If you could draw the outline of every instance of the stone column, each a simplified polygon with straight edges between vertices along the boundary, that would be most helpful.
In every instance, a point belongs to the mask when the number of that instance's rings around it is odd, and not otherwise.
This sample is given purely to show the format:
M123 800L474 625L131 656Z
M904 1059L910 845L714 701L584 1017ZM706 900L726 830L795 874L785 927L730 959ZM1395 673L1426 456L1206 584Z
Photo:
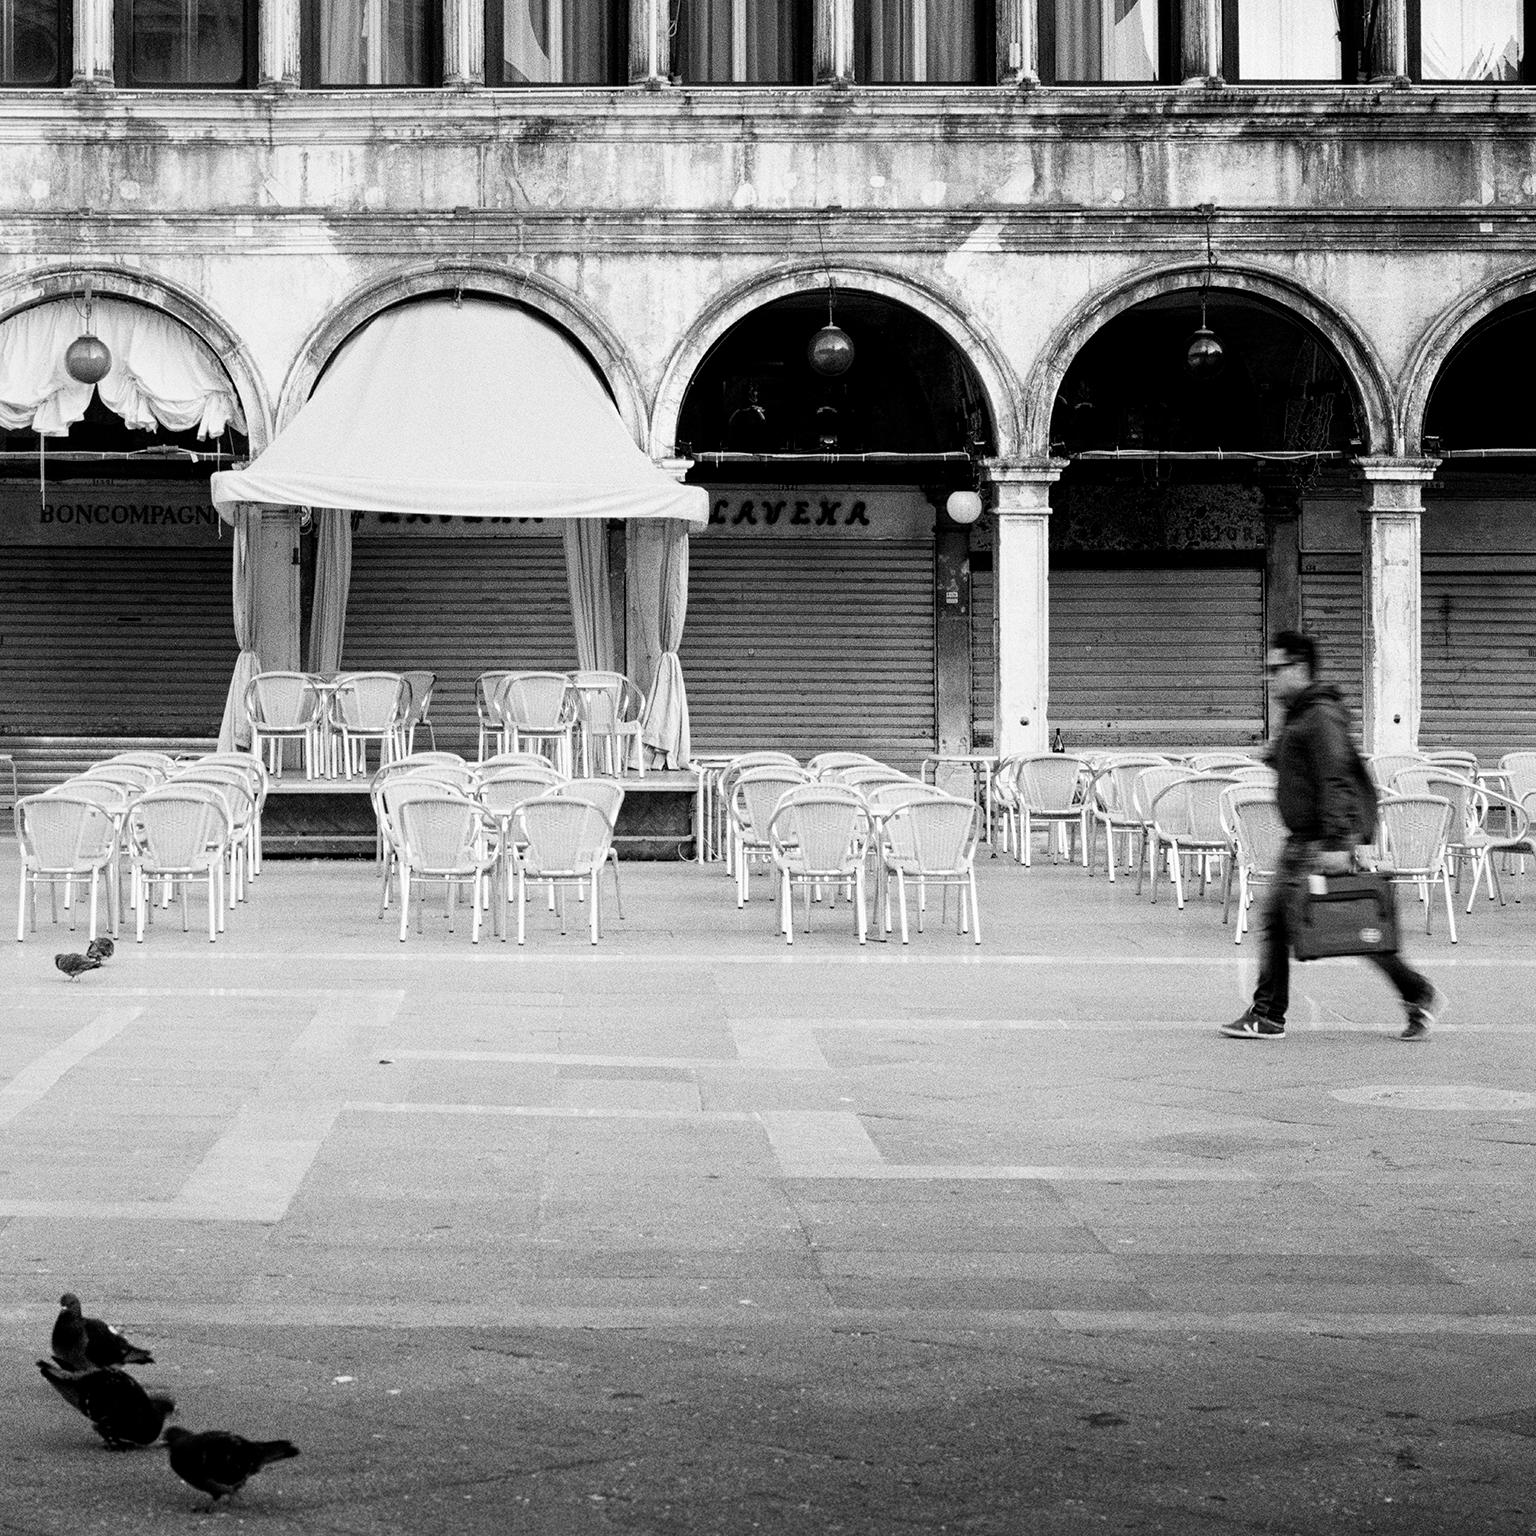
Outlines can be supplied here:
M256 552L258 571L255 633L256 647L264 670L297 670L301 667L300 600L300 511L296 508L263 508Z
M670 33L666 0L630 0L630 50L629 79L631 84L642 84L652 88L659 88L668 84L672 70Z
M442 0L443 52L443 85L449 88L472 89L485 84L485 0Z
M261 89L276 91L297 89L301 83L301 0L262 0L259 11L258 82Z
M1180 28L1180 74L1182 83L1187 86L1222 85L1222 49L1221 0L1180 0L1179 8Z
M1036 8L1037 0L998 0L996 48L998 83L1027 89L1039 85L1037 15Z
M73 0L72 20L73 34L73 66L72 85L85 90L111 88L114 84L115 54L114 11L113 0Z
M1371 24L1363 40L1364 66L1367 79L1373 83L1408 85L1406 0L1376 0L1368 9Z
M1367 488L1362 516L1362 663L1363 735L1367 753L1417 750L1421 692L1421 497L1423 485L1433 478L1439 460L1370 458L1357 461Z
M853 82L853 35L852 0L813 0L813 79L816 84L847 85Z
M1271 633L1280 629L1299 630L1302 626L1300 566L1301 530L1301 499L1299 486L1293 474L1261 475L1265 532L1265 612L1267 627Z
M1048 750L1049 641L1049 600L1048 596L1050 489L1065 467L1065 460L1047 460L1030 463L988 465L986 477L993 488L996 521L994 559L996 616L995 749L999 756Z

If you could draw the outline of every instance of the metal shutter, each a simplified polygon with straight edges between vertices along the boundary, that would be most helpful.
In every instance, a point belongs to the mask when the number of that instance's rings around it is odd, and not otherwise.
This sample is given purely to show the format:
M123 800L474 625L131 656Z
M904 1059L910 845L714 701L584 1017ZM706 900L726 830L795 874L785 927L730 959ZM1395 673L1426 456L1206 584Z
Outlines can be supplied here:
M971 705L973 750L980 752L993 750L995 746L995 684L996 668L995 645L995 582L990 555L982 564L972 555L971 614Z
M1323 679L1339 688L1358 727L1362 717L1362 584L1360 556L1355 552L1304 554L1302 561L1302 628L1316 640L1319 648L1319 672Z
M933 550L932 542L827 540L806 546L796 542L706 537L690 545L689 605L680 653L690 709L693 746L702 753L777 747L804 758L828 749L861 750L902 767L914 765L935 746Z
M1063 734L1068 750L1081 746L1245 746L1264 739L1264 578L1261 567L1200 566L1192 567L1087 569L1053 568L1050 574L1050 728Z
M1493 762L1505 751L1536 748L1536 558L1529 554L1489 554L1437 553L1423 555L1421 592L1422 702L1420 741L1425 748L1449 746L1475 751L1482 760Z
M411 538L404 534L355 540L343 659L345 670L431 669L437 676L430 715L439 747L473 754L476 743L474 680L482 671L505 669L570 671L577 663L562 540L548 537ZM430 744L417 732L418 750Z
M231 544L184 546L11 546L0 549L0 735L60 737L216 736L237 655L232 616Z

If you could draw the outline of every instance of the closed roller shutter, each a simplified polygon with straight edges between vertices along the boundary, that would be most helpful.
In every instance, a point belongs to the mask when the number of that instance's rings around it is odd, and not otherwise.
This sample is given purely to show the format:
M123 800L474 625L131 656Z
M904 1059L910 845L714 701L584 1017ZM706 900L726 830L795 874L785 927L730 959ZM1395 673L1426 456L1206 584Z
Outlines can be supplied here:
M693 746L702 753L777 747L804 758L829 749L859 750L908 768L935 749L933 584L932 542L826 540L809 547L790 542L705 537L691 544L688 614L680 653L690 708Z
M1358 726L1361 719L1362 697L1362 586L1360 556L1354 552L1304 554L1302 561L1302 628L1317 640L1320 660L1319 671L1324 680L1339 688Z
M989 554L984 557L973 556L971 597L972 733L973 750L980 752L991 751L995 745L995 591L992 558Z
M237 655L232 616L231 545L227 543L183 547L85 546L10 546L0 550L0 736L216 736Z
M1484 761L1494 762L1506 751L1536 748L1536 558L1528 554L1442 554L1423 556L1421 585L1422 693L1420 744L1427 748L1447 746L1472 750Z
M1256 567L1206 566L1122 569L1053 568L1050 574L1050 727L1063 733L1068 747L1166 745L1246 746L1264 739L1264 619L1262 570Z
M345 670L430 670L438 675L430 711L439 747L473 754L476 744L475 679L481 672L500 669L569 671L577 664L562 541L555 537L412 538L406 534L380 538L359 538L354 544L343 663ZM417 732L418 751L430 744Z

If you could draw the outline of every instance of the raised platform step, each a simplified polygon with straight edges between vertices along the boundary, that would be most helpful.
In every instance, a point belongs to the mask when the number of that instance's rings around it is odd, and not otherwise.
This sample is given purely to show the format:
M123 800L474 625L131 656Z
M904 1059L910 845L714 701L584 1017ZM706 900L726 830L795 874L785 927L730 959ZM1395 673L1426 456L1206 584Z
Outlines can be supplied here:
M25 736L21 737L0 737L0 757L9 757L15 765L18 793L24 795L39 793L122 751L156 751L178 756L194 757L217 749L216 737L124 737L114 736L58 737ZM0 800L9 796L11 788L9 773L0 764Z

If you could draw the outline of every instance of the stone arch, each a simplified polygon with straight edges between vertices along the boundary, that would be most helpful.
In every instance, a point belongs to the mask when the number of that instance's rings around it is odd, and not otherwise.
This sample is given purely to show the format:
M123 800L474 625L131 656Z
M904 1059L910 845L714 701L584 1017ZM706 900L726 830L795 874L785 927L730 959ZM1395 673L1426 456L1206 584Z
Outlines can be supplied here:
M246 419L248 443L253 456L271 439L274 417L262 375L247 344L192 290L153 275L104 264L73 263L9 277L0 284L0 318L41 303L79 295L88 279L96 296L132 300L164 312L185 325L210 347L229 376Z
M1429 325L1412 354L1402 378L1401 417L1406 452L1420 453L1423 427L1431 392L1456 347L1480 324L1510 304L1536 296L1536 271L1528 271L1496 280L1469 295L1461 295Z
M775 300L825 288L829 277L840 287L872 293L919 313L936 326L974 367L991 417L998 455L1008 458L1019 440L1017 379L994 339L944 295L910 277L873 266L845 263L783 266L752 277L721 294L698 316L666 361L651 417L651 443L672 447L687 390L711 348L742 319Z
M645 448L644 390L631 354L613 331L579 297L561 285L538 274L469 263L436 263L389 274L354 292L331 311L303 342L281 394L279 421L286 424L308 399L319 375L341 344L376 315L409 299L452 293L456 288L521 304L555 324L584 348L608 384L625 425L638 443Z
M1026 383L1022 405L1024 458L1047 459L1051 421L1056 398L1068 370L1084 344L1106 324L1137 305L1161 295L1198 288L1207 269L1201 264L1183 264L1149 272L1141 271L1083 301L1054 332L1041 351ZM1347 319L1293 282L1272 273L1223 264L1214 275L1212 288L1251 294L1268 300L1311 325L1333 349L1357 391L1365 421L1366 453L1392 453L1396 444L1392 386L1374 349Z

